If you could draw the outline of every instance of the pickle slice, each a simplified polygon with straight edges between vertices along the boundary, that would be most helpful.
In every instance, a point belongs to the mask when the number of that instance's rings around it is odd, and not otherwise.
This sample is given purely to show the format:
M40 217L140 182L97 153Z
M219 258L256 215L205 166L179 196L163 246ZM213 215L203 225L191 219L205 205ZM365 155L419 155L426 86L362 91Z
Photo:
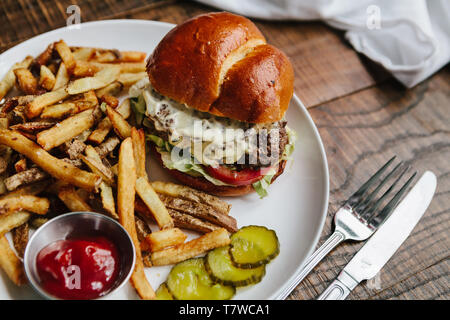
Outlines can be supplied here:
M205 269L203 258L193 258L177 264L172 269L166 282L170 293L171 293L175 299L184 300L224 300L231 299L235 293L235 288L231 286L215 283L211 279Z
M247 269L250 268L255 268L268 263L279 254L279 242L275 231L262 226L248 226L243 227L231 236L230 254L232 262L236 267Z
M215 281L227 285L232 285L238 287L253 284L260 282L265 274L265 265L260 266L252 269L243 269L235 267L232 263L229 253L230 246L225 246L223 247L217 248L209 252L205 258L205 267L210 276Z
M159 287L156 292L156 300L174 300L174 298L170 292L168 288L166 283L162 283Z

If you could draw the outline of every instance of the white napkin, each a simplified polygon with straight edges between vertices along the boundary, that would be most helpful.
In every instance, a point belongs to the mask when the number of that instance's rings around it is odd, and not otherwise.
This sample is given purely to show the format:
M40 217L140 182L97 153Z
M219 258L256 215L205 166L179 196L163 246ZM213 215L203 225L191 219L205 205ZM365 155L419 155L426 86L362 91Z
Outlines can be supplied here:
M382 65L407 87L412 87L427 78L450 61L450 0L444 0L336 0L197 0L197 1L232 12L254 18L281 20L322 20L333 27L346 30L345 36L355 49Z

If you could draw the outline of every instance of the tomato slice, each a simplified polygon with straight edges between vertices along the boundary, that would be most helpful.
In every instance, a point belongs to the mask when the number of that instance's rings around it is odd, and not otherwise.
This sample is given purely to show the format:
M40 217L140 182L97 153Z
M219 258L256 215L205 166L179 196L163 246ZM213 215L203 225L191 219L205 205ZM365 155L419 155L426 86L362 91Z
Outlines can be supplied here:
M210 166L206 167L206 171L213 177L225 183L238 186L243 185L247 185L252 184L257 181L261 179L270 171L271 167L264 167L257 169L244 169L239 171L231 169L225 166L220 166L215 167Z

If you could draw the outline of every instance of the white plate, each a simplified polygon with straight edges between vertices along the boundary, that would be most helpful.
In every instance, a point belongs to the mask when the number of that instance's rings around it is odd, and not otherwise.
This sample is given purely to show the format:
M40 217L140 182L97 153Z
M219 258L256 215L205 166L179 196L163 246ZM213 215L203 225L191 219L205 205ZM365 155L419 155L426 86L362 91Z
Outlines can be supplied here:
M238 290L235 299L275 299L287 287L299 270L302 263L315 247L321 232L327 211L329 186L328 181L328 169L324 149L318 132L307 111L299 99L295 95L287 113L288 125L298 133L298 140L292 161L288 163L285 171L270 188L269 196L261 201L256 194L228 200L232 205L231 215L237 219L239 226L251 225L262 225L276 230L281 246L281 251L278 257L267 266L266 275L259 284ZM61 28L41 35L26 41L0 55L0 76L4 75L12 64L22 59L27 55L35 56L44 50L49 43L63 38L70 46L90 46L151 52L161 39L173 26L167 23L138 20L110 20L82 24L80 29ZM17 288L7 278L2 270L0 276L0 299L20 299L37 297L30 287ZM157 267L145 270L154 289L164 281L170 267ZM150 160L150 178L170 180L157 163ZM133 299L137 297L132 287L128 285L112 297L116 299Z

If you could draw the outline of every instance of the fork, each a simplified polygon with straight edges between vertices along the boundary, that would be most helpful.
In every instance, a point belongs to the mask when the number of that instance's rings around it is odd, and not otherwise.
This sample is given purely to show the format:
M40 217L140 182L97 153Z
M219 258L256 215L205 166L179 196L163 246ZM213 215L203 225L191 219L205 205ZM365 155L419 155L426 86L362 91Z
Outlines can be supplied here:
M362 241L368 239L386 219L394 209L416 174L415 172L386 205L382 210L378 210L379 207L391 192L402 177L409 168L405 168L386 191L376 201L374 198L380 190L397 171L401 167L402 162L395 166L378 184L372 192L368 192L369 188L376 184L379 179L396 157L394 156L385 164L354 193L335 214L334 219L335 230L329 237L306 261L303 267L290 286L283 291L278 297L278 299L285 299L290 293L329 252L342 242L348 240Z

